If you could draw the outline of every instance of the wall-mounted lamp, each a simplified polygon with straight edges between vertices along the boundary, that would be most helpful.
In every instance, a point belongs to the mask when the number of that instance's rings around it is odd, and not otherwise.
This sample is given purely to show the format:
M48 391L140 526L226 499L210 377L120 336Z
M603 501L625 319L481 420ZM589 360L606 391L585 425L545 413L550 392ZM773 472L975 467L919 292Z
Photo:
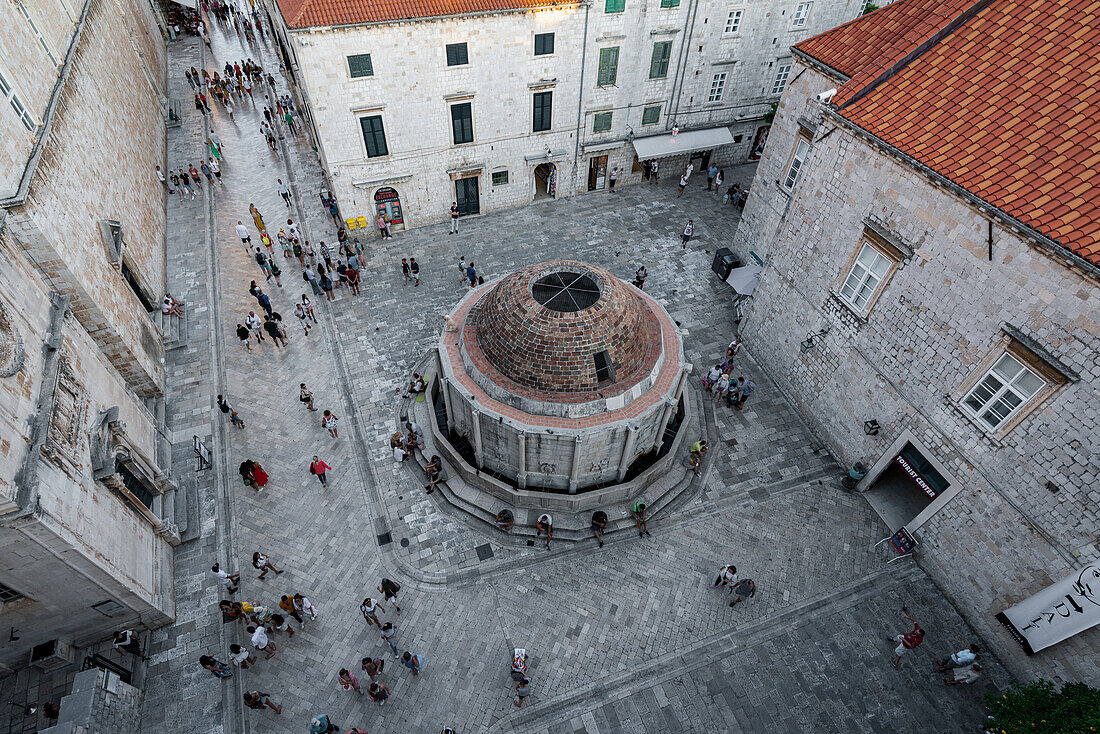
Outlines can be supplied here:
M878 435L880 426L876 419L872 419L864 422L863 426L865 434L871 436Z
M829 333L829 326L825 325L819 332L808 335L806 339L801 342L800 347L800 351L804 353L808 352L815 344L818 337L825 335Z

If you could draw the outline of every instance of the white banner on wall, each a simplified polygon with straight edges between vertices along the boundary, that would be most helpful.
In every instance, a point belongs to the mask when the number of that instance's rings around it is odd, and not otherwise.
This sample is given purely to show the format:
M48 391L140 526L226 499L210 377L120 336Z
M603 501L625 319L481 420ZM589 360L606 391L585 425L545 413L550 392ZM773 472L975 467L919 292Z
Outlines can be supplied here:
M1100 623L1100 559L1043 590L1022 602L998 614L997 618L1012 632L1028 654L1033 654L1075 635Z

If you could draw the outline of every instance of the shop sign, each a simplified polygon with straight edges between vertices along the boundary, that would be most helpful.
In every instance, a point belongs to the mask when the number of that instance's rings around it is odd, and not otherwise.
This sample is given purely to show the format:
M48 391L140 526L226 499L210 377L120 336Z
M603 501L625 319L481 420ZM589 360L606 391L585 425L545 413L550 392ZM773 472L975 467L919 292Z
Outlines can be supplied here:
M929 497L934 499L937 495L937 492L913 466L905 457L900 454L894 457L894 461Z
M1029 655L1051 646L1100 623L1100 560L1072 574L1016 605L998 614L997 619L1005 625Z

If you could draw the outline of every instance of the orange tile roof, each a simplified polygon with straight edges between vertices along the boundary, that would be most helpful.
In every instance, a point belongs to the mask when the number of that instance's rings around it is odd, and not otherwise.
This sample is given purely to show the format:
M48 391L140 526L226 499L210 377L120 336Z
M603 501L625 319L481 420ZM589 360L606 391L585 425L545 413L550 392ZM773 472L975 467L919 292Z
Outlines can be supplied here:
M578 0L453 0L277 0L288 27L296 29L387 22L425 18L515 10L535 9L564 5L576 5Z
M800 44L795 48L849 78L833 99L841 116L1022 223L1095 264L1100 266L1100 197L1097 192L1100 164L1100 86L1100 0L1067 3L1060 0L900 1Z

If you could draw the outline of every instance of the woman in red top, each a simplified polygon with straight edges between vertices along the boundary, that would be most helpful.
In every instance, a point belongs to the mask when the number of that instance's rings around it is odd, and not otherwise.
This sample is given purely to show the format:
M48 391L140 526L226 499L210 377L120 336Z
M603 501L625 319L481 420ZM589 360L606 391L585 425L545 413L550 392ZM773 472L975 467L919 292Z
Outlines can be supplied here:
M310 465L310 473L315 474L323 486L327 486L326 471L332 468L323 461L317 456L314 456Z
M253 472L252 476L254 481L254 488L257 492L262 491L269 479L268 475L258 463L253 462Z

